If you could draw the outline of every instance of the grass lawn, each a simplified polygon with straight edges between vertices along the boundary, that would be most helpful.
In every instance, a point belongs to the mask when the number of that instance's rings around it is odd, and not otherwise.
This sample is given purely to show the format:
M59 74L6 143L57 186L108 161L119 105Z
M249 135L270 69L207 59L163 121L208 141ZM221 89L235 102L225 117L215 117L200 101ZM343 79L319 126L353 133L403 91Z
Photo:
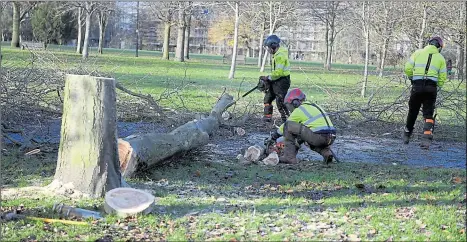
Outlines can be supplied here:
M109 73L119 81L141 92L158 95L162 93L164 89L184 85L188 85L179 93L185 100L187 108L197 111L207 111L216 99L205 100L207 96L218 96L225 86L228 92L237 93L239 88L242 93L255 86L260 75L267 75L259 72L258 67L254 64L257 60L250 60L251 65L239 65L236 74L236 78L229 81L227 77L230 69L230 65L222 63L222 56L199 55L193 54L191 59L184 63L160 60L160 52L150 51L141 51L138 58L134 58L134 51L126 50L106 49L103 56L97 56L93 50L87 63L90 70L97 70L101 72ZM327 102L330 98L316 86L320 86L335 92L344 92L346 96L353 97L359 97L359 91L352 93L344 91L350 87L356 87L362 78L354 73L341 72L343 69L350 70L357 68L357 65L336 65L336 70L329 72L324 72L319 63L305 62L292 62L293 73L292 78L292 87L298 87L302 88L317 101ZM69 67L77 66L81 63L79 55L75 54L72 50L63 49L54 51L55 64L62 63L55 67ZM4 66L12 65L17 66L24 65L24 61L28 59L29 52L16 50L7 47L3 49L4 55ZM394 85L393 96L401 92L404 85ZM262 100L262 95L259 91L248 96L256 100ZM161 104L175 107L180 104L171 99ZM376 82L378 78L370 76L369 90L371 94L372 82ZM39 60L36 65L44 67ZM267 73L269 67L265 67Z
M408 240L465 241L466 213L466 171L461 169L419 168L397 165L341 163L326 167L319 161L304 161L295 166L279 165L275 167L243 166L231 157L213 156L196 150L184 156L175 158L176 164L156 168L128 182L134 187L149 190L157 197L157 206L150 215L124 219L108 216L102 221L90 221L84 226L75 226L26 220L2 222L1 231L2 238L9 241L32 240L95 240L101 238L116 240L244 240L356 240L393 241ZM83 63L71 47L61 48L52 45L53 52L44 52L35 63L36 67L63 70L78 68L85 72L107 73L131 89L146 94L163 95L166 90L176 91L169 98L161 100L162 106L199 112L208 112L224 89L231 94L244 93L255 85L260 74L253 58L247 61L253 64L238 66L235 79L228 80L229 65L223 64L221 56L195 55L185 63L160 60L160 52L140 51L140 57L134 58L134 51L106 49L103 56L97 56L93 48L89 60ZM344 101L366 103L367 99L359 98L363 67L359 65L336 65L332 72L322 72L320 63L306 62L293 62L292 87L300 87L315 101L325 106L335 108ZM6 188L19 188L33 185L40 186L49 184L55 171L56 154L25 156L8 147L2 158L2 178ZM2 197L1 209L3 213L23 207L23 214L37 217L60 218L50 210L54 203L61 202L87 209L102 210L103 199L73 201L65 198L41 195L35 192L24 194L18 192L15 196ZM381 89L378 100L391 101L407 87L397 81L387 83L389 79L370 76L368 94ZM2 47L3 60L2 67L24 68L30 56L29 52ZM263 95L258 91L241 101L261 105ZM439 109L444 121L451 122L452 114L447 110ZM446 85L446 91L455 86L454 81Z
M139 51L139 58L134 58L134 50L104 49L104 55L97 55L95 48L91 48L90 56L88 61L82 63L80 55L75 54L73 47L50 46L50 51L44 52L38 52L42 58L36 59L35 64L37 68L53 68L63 71L75 68L89 72L106 73L132 90L157 97L164 96L168 91L173 93L169 96L160 100L161 106L178 109L185 109L196 112L208 112L224 89L228 92L235 95L242 94L255 86L260 75L266 75L270 67L266 67L266 73L260 73L254 59L248 60L248 65L239 65L236 72L235 79L230 80L227 78L231 65L223 64L221 56L191 54L191 59L184 63L161 60L161 53L153 51ZM362 80L363 66L355 65L335 64L333 70L329 72L324 72L320 63L298 61L292 61L292 83L291 88L298 87L304 90L308 97L332 111L349 103L358 103L362 105L368 102L368 98L360 98L360 89ZM370 74L367 91L369 96L376 92L374 100L378 102L391 102L398 96L406 90L406 85L400 78L393 75L386 78L381 78ZM4 67L23 67L29 62L30 52L13 49L7 46L2 49ZM261 106L263 94L259 92L254 92L239 102L240 106L250 102ZM437 111L446 123L457 120L452 111L441 108ZM445 90L452 90L456 85L457 81L453 81L445 85ZM464 83L460 88L466 88ZM392 120L398 122L402 120Z
M25 220L5 222L2 226L2 235L5 240L17 241L28 238L40 240L93 240L106 237L115 240L147 239L154 240L278 240L370 240L378 241L395 240L465 241L466 207L465 169L416 168L397 166L343 163L327 167L316 161L306 161L296 166L281 165L274 167L267 167L254 165L245 167L232 160L215 161L195 152L179 159L177 164L158 168L130 182L134 187L150 190L157 198L157 206L150 215L124 219L119 219L113 216L106 216L104 221L90 222L86 226L64 225L59 223L47 224L42 222ZM4 158L2 172L11 186L24 186L49 181L54 171L55 157L18 159L14 155ZM39 217L60 218L50 210L54 203L61 201L67 204L94 210L102 209L102 200L86 200L72 201L57 197L43 197L30 193L30 197L3 198L2 205L3 212L24 205L23 214Z

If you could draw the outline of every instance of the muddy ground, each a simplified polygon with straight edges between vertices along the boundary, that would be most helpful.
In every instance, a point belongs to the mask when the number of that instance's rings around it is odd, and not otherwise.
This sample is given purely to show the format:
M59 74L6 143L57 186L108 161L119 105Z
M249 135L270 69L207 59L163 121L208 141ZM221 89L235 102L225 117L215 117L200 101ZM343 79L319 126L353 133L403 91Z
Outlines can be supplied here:
M434 141L430 150L426 150L420 149L417 137L408 145L403 144L400 139L394 139L398 136L393 134L391 138L383 136L378 137L350 135L348 131L345 135L339 135L334 144L333 149L341 162L358 162L431 167L462 168L466 168L466 144L462 142L458 142ZM246 134L243 136L236 135L232 128L224 126L220 128L212 138L210 143L196 151L200 159L209 159L221 161L226 160L234 160L241 150L255 144L262 143L264 139L268 137L268 131L273 129L257 125L257 122L252 121L255 125L247 125ZM150 132L168 132L175 127L172 125L147 122L118 122L118 137L124 137L134 134L142 134ZM36 129L35 139L42 142L47 142L57 146L60 140L60 130L61 122L60 118L41 123L40 130L38 125L30 125L26 131L27 134ZM318 154L310 150L303 145L299 153L298 158L303 162L318 162L322 159ZM10 134L16 139L21 141L22 137L18 134Z

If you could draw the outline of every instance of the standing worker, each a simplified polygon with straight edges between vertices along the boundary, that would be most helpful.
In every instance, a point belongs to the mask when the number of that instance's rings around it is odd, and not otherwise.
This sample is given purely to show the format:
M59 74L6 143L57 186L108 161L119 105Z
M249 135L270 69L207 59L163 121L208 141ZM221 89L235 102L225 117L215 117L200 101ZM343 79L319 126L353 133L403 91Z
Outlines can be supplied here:
M299 162L296 157L298 149L297 144L306 143L310 149L317 152L324 157L323 159L326 164L331 163L334 157L330 148L336 138L336 131L330 119L323 109L317 105L306 100L306 96L299 88L294 88L288 92L285 98L285 104L291 113L290 116L285 123L280 126L278 130L271 135L270 139L274 142L283 135L284 137L284 144L283 155L279 157L280 162L290 164L295 164Z
M415 122L421 106L424 119L423 133L421 145L421 148L428 149L433 139L434 117L433 117L438 90L442 87L447 78L446 62L444 58L440 53L444 46L441 37L434 37L428 41L428 44L425 48L415 51L405 65L405 72L412 84L411 93L409 103L409 109L407 117L406 126L403 135L404 143L408 144L413 131Z
M260 78L266 85L264 100L264 115L263 120L271 123L273 111L272 101L276 99L277 108L281 116L282 121L285 122L289 114L287 109L284 104L284 98L291 84L290 77L290 63L288 57L288 49L280 46L280 38L275 35L271 35L265 40L264 45L272 56L273 54L272 67L272 73L268 76L261 76Z

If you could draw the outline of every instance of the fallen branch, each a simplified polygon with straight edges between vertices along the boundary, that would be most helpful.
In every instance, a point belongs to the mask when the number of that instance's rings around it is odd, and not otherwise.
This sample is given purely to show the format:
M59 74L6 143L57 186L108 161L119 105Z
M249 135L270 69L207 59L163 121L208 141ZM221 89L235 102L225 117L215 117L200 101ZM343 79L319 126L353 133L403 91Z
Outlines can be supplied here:
M169 133L162 134L160 133L151 133L139 136L132 135L118 141L119 156L121 172L123 177L132 177L138 169L138 167L149 167L160 163L176 154L190 150L207 144L209 140L209 136L219 127L222 119L221 115L224 111L235 103L231 95L224 93L213 108L209 116L205 118L191 121L181 126Z
M147 101L150 105L154 107L159 114L163 115L163 110L150 94L146 95L134 92L126 88L119 83L117 81L116 86L116 88L132 96L138 97Z

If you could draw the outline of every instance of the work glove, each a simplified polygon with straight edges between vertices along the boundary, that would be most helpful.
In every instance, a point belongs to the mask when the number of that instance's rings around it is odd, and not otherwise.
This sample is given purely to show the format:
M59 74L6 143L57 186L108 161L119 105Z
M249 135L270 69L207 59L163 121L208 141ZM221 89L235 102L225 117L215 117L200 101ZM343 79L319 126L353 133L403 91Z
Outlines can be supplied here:
M280 137L282 136L276 131L274 131L270 136L271 140L275 141Z
M272 133L271 133L269 137L264 140L264 144L266 147L275 143L276 143L276 141L281 135L277 133L277 131L276 131Z

